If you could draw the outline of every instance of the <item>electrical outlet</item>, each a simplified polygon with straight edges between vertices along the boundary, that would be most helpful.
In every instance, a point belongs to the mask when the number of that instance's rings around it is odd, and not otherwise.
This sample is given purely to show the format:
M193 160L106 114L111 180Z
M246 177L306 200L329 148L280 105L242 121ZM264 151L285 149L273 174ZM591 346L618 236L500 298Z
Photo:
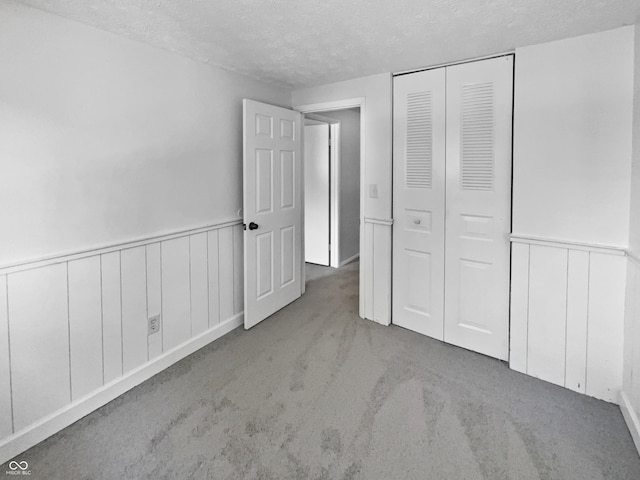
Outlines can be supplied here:
M160 315L154 315L156 316L149 317L148 320L148 336L156 333L160 331Z

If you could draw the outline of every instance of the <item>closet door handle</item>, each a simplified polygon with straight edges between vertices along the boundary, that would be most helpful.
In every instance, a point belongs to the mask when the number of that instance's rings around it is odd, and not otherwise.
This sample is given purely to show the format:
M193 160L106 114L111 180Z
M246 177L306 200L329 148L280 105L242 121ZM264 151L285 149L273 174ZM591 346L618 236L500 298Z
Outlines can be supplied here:
M259 228L259 225L253 222L250 222L249 226L249 230L255 230Z

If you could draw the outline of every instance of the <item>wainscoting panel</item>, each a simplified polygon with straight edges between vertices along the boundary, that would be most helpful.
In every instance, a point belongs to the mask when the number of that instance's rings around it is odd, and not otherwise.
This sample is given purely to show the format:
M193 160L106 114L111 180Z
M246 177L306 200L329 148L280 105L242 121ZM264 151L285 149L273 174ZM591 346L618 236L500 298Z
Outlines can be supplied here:
M240 314L244 309L244 276L243 231L242 225L237 225L229 228L232 228L233 242L233 297L234 301L233 308L233 314Z
M208 260L208 280L209 324L209 328L213 327L220 322L220 300L219 296L220 292L219 271L219 254L218 230L215 230L207 232L207 240L208 244L207 248Z
M364 217L364 239L360 256L361 279L364 279L364 284L360 286L361 315L383 325L389 325L391 321L391 247L392 221L375 219Z
M589 292L589 251L568 250L567 308L567 321L566 370L565 387L581 393L586 393L586 380L587 336Z
M626 270L626 258L621 256L614 256L591 252L590 256L589 295L587 334L587 340L586 393L591 396L617 402L622 384L623 362L623 340Z
M391 256L389 253L391 250L391 225L385 225L375 224L373 230L373 248L374 270L376 275L373 281L373 304L374 320L379 323L386 325L390 325L391 309Z
M551 247L532 245L530 249L529 269L529 292L527 373L538 378L557 384L564 384L565 362L566 330L567 250Z
M68 298L67 277L67 263L60 263L40 268L8 275L9 324L14 427L17 432L71 402Z
M68 263L68 289L71 384L71 397L72 401L80 398L103 385L102 320L100 260L99 255L87 258L72 261Z
M146 244L146 263L147 285L147 317L150 318L156 315L160 315L160 331L156 333L148 335L148 359L150 360L161 354L163 350L162 306L162 292L161 247L160 243Z
M147 318L147 294L146 271L146 250L145 245L121 251L121 269L122 278L121 282L122 308L122 333L123 371L126 373L148 361Z
M11 385L9 355L9 340L7 302L7 277L3 274L0 278L0 438L9 436L13 431L11 401Z
M626 271L624 250L532 238L512 237L512 284L510 346L510 368L603 400L617 403L622 381L622 358Z
M122 351L122 320L120 251L100 255L101 260L102 288L102 310L104 381L108 383L123 374Z
M233 275L234 266L233 251L234 253L233 240L233 229L230 227L218 230L219 251L226 253L219 256L219 277L220 281L219 286L220 318L222 319L231 317L234 313L234 273Z
M190 236L190 287L191 303L191 318L192 336L197 335L207 330L209 322L208 281L207 242L207 233L202 233Z
M158 372L238 326L242 323L243 297L242 229L239 220L93 250L0 269L0 464L109 401ZM160 332L148 335L148 317L161 315Z
M161 246L162 277L163 343L163 350L167 350L185 341L191 337L190 292L190 268L189 237L183 237L163 242Z
M509 360L510 368L522 373L527 373L528 315L529 283L529 267L530 247L528 244L516 243L512 243L511 301L510 340L510 351Z
M620 407L637 449L640 454L640 259L633 255L629 255L627 262L627 277L625 315L624 336L625 340L624 349L623 386L620 401Z

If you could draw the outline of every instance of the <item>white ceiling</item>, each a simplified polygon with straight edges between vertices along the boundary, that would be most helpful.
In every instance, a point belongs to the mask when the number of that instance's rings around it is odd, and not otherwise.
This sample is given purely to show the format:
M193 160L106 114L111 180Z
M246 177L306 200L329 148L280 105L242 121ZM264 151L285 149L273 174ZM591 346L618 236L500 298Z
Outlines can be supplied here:
M640 20L640 0L293 0L20 0L25 4L202 61L273 83L294 88L310 86L385 72L394 72L503 52L519 47L628 25Z

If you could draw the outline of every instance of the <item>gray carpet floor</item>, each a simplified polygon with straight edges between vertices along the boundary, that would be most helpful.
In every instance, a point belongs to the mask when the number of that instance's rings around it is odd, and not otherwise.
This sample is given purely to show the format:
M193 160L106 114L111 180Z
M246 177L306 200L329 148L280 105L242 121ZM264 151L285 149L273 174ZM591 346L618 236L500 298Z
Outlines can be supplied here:
M640 479L640 461L618 407L508 370L507 364L393 326L385 327L358 318L358 262L354 262L337 271L312 266L305 296L249 331L237 329L21 455L30 465L32 478L55 479L463 479Z

